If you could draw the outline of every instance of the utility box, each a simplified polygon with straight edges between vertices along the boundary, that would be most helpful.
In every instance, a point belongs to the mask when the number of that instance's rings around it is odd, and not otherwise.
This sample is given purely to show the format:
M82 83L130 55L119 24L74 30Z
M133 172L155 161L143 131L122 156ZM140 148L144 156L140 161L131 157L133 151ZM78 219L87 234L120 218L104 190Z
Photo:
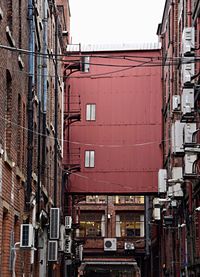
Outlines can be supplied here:
M154 220L160 220L161 218L161 211L160 207L159 198L154 198L153 201L153 215L152 215Z
M173 95L172 102L172 108L173 112L180 111L180 106L181 102L180 99L180 95Z
M170 194L169 196L176 198L183 197L183 192L181 187L181 183L175 182L171 184L168 188L169 188L169 192ZM182 167L173 167L172 170L172 179L176 180L180 180L183 179L183 172Z

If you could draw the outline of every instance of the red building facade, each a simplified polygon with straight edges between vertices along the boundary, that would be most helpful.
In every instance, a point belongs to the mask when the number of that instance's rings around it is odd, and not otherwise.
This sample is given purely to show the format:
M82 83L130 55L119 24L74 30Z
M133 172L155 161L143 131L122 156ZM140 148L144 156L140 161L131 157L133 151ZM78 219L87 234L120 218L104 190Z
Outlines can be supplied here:
M64 97L66 101L65 110L68 114L80 111L81 120L75 123L70 125L65 134L65 146L66 151L71 151L70 156L71 161L66 161L70 167L76 164L80 164L80 175L70 175L70 183L68 187L70 192L81 193L135 193L140 194L157 192L157 173L161 160L161 150L160 146L161 138L161 83L160 81L161 71L160 67L153 66L160 56L160 51L157 46L147 51L144 47L129 52L125 48L119 51L105 50L102 51L97 49L91 50L87 49L82 52L82 61L84 58L85 63L82 67L82 71L70 75L66 83L68 96ZM68 53L72 55L80 55L74 50L69 48ZM68 103L67 97L70 99Z

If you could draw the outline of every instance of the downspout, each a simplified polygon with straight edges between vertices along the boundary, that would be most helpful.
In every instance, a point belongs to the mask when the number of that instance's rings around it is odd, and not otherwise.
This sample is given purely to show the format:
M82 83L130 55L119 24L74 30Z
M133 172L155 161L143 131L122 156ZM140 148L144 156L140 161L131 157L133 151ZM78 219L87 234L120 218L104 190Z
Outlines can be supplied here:
M43 3L43 9L44 13L43 18L43 45L42 47L44 55L43 56L43 64L42 69L43 69L42 73L43 81L43 95L41 100L42 102L42 108L41 106L42 114L42 156L41 173L43 176L45 172L46 154L46 123L47 103L47 11L48 7L47 0L44 0Z
M191 4L191 0L187 0L187 26L190 27L192 26L192 13Z
M58 17L56 7L56 3L55 5L55 111L54 126L55 130L54 139L54 205L56 208L57 204L57 175L58 167L57 169L58 153L57 151L58 147L58 106L58 65L58 56L57 58L58 50Z
M28 59L28 67L29 71L28 76L28 101L27 105L28 105L27 109L28 115L28 133L27 154L27 180L25 196L26 205L27 205L30 210L30 200L32 189L32 170L33 148L33 99L34 81L35 83L34 69L35 65L34 61L35 43L35 32L34 11L34 0L28 0L28 12L29 34L29 49L30 53Z

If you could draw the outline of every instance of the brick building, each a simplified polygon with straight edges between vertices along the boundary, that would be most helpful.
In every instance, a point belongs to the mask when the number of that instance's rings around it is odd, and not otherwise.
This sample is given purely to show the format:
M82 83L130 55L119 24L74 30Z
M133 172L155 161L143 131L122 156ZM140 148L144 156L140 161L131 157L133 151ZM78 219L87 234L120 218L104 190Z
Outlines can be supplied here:
M5 277L15 272L17 276L32 276L47 276L49 270L50 277L57 272L56 276L59 276L59 270L56 265L56 259L48 263L48 236L49 212L51 207L60 207L62 190L62 171L61 167L62 155L62 132L63 112L62 97L63 93L62 72L62 55L69 38L70 18L69 2L61 0L25 1L3 0L0 4L0 90L1 97L0 106L0 217L0 276ZM26 240L27 245L20 244L20 225L30 234L30 240Z
M73 272L78 270L80 275L89 276L139 276L147 276L150 266L150 253L149 244L153 230L148 223L151 195L157 193L157 175L161 160L161 66L154 66L160 58L160 49L158 44L150 45L85 46L69 45L67 53L65 68L66 79L65 86L65 136L63 165L66 190L65 214L72 217L72 232L68 231L69 248L67 261L69 276L78 276Z
M163 94L163 168L159 172L159 198L154 199L155 208L154 223L158 228L160 235L160 276L200 276L200 243L199 239L200 235L199 231L200 218L199 207L200 205L199 198L199 110L199 13L200 1L183 1L166 1L162 21L158 29L158 34L162 43L162 55L163 59L162 70Z

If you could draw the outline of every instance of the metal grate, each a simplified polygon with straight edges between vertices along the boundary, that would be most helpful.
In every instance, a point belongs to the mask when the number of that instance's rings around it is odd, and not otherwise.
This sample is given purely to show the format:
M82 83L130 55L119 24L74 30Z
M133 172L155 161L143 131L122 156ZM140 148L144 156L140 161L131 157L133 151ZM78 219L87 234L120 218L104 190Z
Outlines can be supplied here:
M59 208L51 208L50 211L50 239L59 239L59 233L60 217L60 212Z
M58 255L58 242L56 241L49 241L48 244L48 261L57 261Z

